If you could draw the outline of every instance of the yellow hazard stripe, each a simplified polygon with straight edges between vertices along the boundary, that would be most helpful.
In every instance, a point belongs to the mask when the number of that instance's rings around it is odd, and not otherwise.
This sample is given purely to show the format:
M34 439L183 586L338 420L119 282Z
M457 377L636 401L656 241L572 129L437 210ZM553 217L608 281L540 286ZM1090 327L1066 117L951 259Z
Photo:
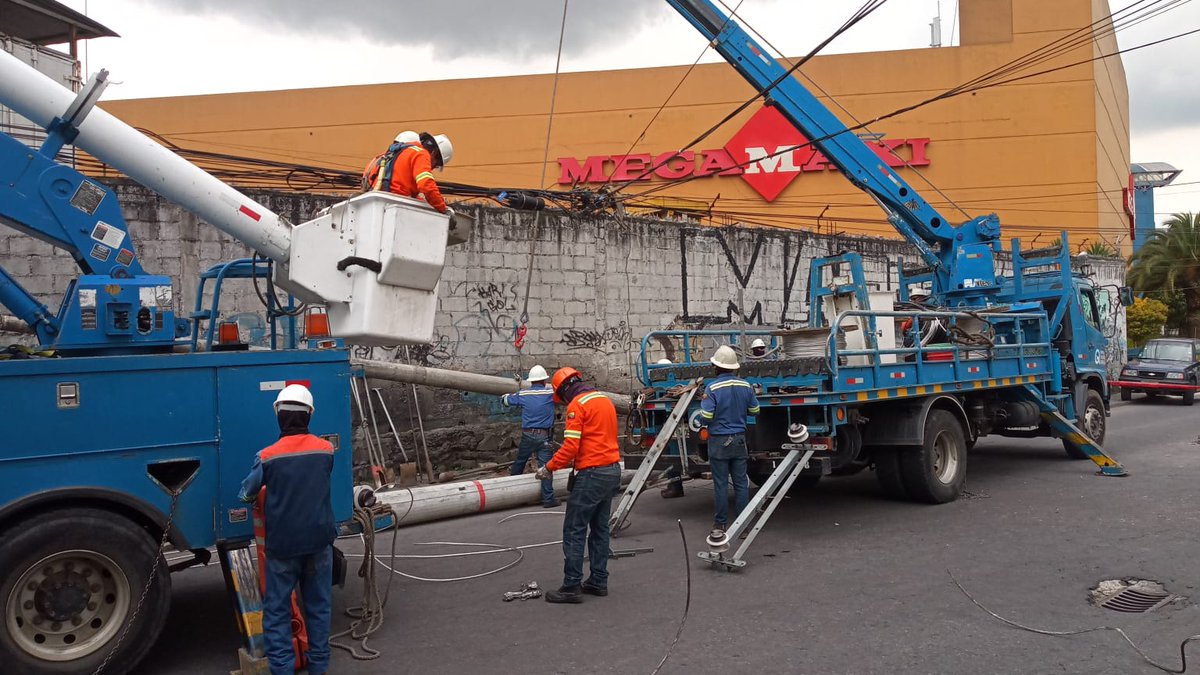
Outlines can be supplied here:
M416 176L416 181L419 182L423 180L429 179L430 180L434 179L434 175L430 172L422 172Z
M710 386L709 389L711 391L725 387L736 386L751 388L750 384L744 381L738 380L733 380L716 383Z
M564 433L564 438L568 438L581 439L582 435L581 431L566 430Z
M977 389L1001 387L1033 383L1045 378L1045 376L1021 376L1017 377L982 380L964 383L962 387L956 389L950 384L882 389L858 392L854 394L856 401L885 400L895 398L903 398L911 396L920 396L932 393L941 393L945 391L956 391L968 389Z
M599 398L603 398L604 394L597 392L586 395L580 399L580 405L584 404L590 401Z
M758 414L760 411L760 406L756 406L748 409L748 413L754 415Z
M701 409L701 413L700 413L702 417L711 419L715 413L702 410Z
M263 611L249 611L242 614L243 624L248 636L254 636L263 634Z

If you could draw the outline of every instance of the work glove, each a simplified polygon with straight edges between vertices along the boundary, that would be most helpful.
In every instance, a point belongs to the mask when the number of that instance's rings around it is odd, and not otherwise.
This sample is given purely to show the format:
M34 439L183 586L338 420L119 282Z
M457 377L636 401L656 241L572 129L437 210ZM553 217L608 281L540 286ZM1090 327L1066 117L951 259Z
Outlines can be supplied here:
M536 478L540 480L546 480L551 478L552 472L548 470L545 466L540 466L537 470L535 474Z

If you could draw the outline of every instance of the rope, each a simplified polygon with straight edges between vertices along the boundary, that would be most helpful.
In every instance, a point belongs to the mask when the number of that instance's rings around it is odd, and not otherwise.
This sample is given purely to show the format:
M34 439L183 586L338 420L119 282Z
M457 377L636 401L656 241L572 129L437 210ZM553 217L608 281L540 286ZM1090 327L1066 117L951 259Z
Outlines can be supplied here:
M390 593L392 577L388 577L388 582L381 594L375 571L375 515L371 510L355 508L352 519L362 528L361 538L364 545L363 561L357 574L364 580L361 605L347 608L345 612L352 620L349 628L330 637L330 646L347 651L356 660L375 660L381 655L381 651L371 648L368 644L369 637L382 628L384 623L384 612ZM393 529L391 548L392 564L395 558L396 533ZM342 643L337 640L347 637L358 642L357 646ZM382 514L390 513L396 516L389 506Z

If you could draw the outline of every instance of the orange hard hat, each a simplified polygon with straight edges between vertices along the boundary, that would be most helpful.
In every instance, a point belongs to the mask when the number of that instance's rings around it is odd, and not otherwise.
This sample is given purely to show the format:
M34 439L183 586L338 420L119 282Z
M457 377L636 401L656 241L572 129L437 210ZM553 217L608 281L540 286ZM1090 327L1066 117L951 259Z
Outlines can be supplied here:
M559 395L559 391L563 384L571 379L580 377L579 373L576 369L569 367L564 367L557 370L551 378L551 384L554 391L553 397L556 403L563 403Z

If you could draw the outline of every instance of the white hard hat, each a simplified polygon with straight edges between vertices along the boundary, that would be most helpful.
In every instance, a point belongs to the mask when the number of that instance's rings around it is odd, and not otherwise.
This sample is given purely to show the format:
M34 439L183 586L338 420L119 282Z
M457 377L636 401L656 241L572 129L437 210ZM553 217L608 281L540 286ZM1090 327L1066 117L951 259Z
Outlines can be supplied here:
M760 338L755 338L751 344L751 349L758 348L766 348L766 344L764 340Z
M314 411L313 397L308 388L303 385L297 384L291 384L284 387L280 392L276 399L274 406L275 411L286 410L306 410L310 413Z
M667 358L662 358L662 359L657 360L656 365L666 365L674 363L669 359Z
M418 144L420 141L420 136L416 131L406 130L401 132L395 137L394 142L399 143L403 143Z
M720 368L732 370L738 369L739 365L736 354L730 346L723 345L718 348L710 359L712 364Z
M451 161L453 156L453 147L449 138L444 133L433 136L439 150L442 160L442 166L448 165Z
M530 369L527 380L531 382L539 382L549 379L549 375L542 365L535 365Z

